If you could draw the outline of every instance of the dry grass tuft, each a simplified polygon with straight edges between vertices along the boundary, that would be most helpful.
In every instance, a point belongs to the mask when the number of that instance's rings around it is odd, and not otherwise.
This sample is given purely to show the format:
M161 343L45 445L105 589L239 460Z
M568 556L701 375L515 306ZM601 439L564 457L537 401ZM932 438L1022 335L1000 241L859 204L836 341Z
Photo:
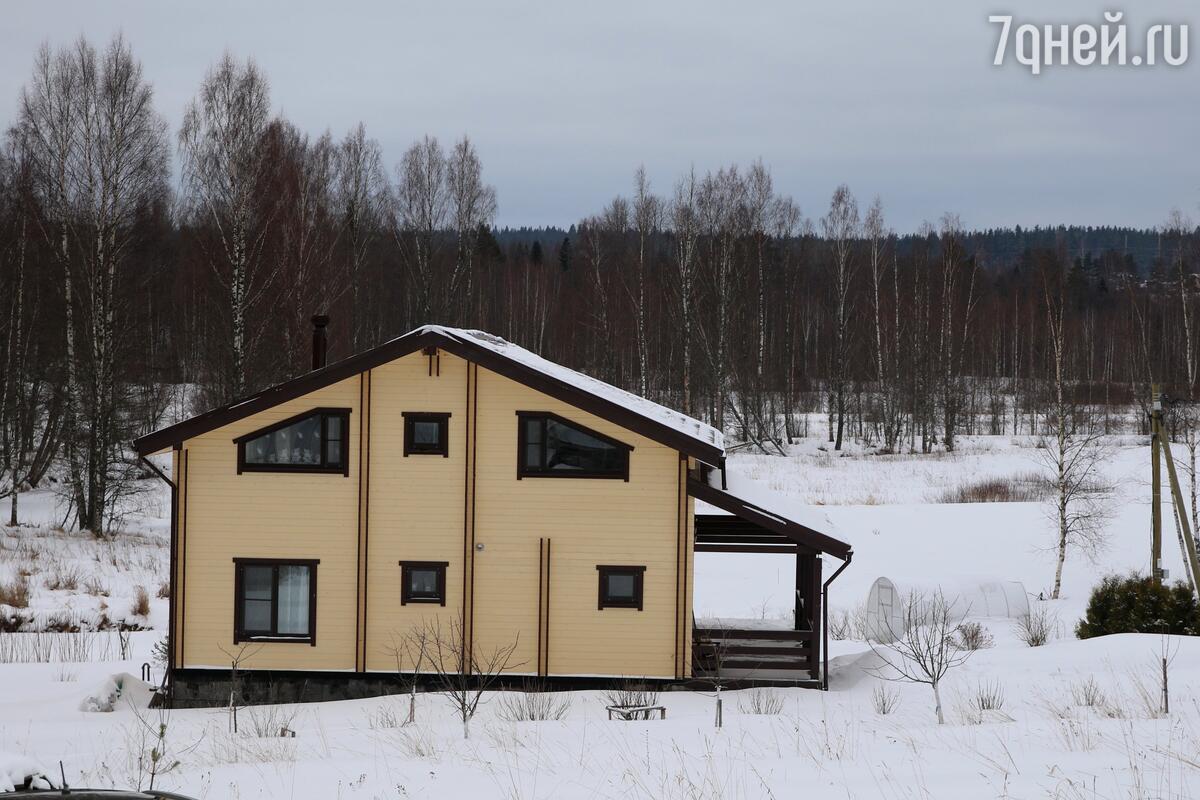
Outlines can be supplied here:
M167 581L162 581L159 586L156 595L159 599L166 599L170 597L170 583Z
M16 608L28 608L30 594L28 579L23 575L12 581L0 583L0 605L6 605Z
M132 614L139 616L148 616L150 612L150 601L148 593L143 585L136 588L136 593L134 601L131 607Z
M57 590L70 591L78 590L81 580L80 571L76 567L59 564L47 574L45 581L46 589L53 591Z

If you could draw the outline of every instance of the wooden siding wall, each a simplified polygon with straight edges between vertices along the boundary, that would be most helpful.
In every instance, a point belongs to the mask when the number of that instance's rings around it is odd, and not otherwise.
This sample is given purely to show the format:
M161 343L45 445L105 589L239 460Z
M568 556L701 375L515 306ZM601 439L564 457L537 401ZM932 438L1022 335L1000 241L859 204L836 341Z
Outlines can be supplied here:
M539 538L553 539L545 665L550 675L622 675L671 678L675 675L676 566L680 469L678 452L484 369L478 371L478 438L477 443L474 608L475 646L487 654L519 637L514 672L537 673ZM551 411L635 447L630 456L630 480L539 478L516 479L517 411ZM598 564L644 565L644 609L598 608Z
M415 353L372 370L370 420L372 441L369 450L369 538L367 580L366 666L368 670L397 670L396 651L414 643L413 631L426 623L440 626L444 636L461 620L463 598L464 468L467 446L467 361L442 352L430 375L429 357ZM449 455L403 455L404 412L448 412ZM447 562L445 606L423 603L401 604L401 561ZM401 669L412 669L411 661L401 657Z
M481 661L496 648L517 641L511 671L529 674L681 678L691 671L694 503L686 493L687 462L676 451L444 352L433 358L415 353L184 443L175 474L180 475L178 601L176 664L187 667L228 667L233 646L233 557L319 558L317 645L289 643L248 644L247 668L391 671L414 666L403 652L423 625L463 633ZM237 472L233 438L313 407L351 407L349 442L350 476ZM518 411L550 411L631 445L630 480L517 478ZM645 566L643 609L598 608L598 564ZM449 412L449 456L403 455L404 412ZM447 562L445 605L401 602L399 561Z
M246 653L245 667L254 668L352 671L355 667L357 590L359 405L360 378L356 376L184 442L183 532L180 566L184 572L182 606L181 666L228 668L233 654ZM317 644L278 642L233 644L234 557L318 559ZM348 442L349 475L252 472L237 474L236 437L316 407L351 408Z

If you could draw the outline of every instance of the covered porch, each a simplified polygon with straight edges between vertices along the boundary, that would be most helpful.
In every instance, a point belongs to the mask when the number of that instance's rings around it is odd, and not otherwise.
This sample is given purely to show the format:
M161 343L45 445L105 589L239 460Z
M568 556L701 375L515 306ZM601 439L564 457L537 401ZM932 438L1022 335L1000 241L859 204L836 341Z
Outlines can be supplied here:
M694 533L696 553L767 554L793 556L795 565L794 608L790 624L782 620L697 620L693 630L693 677L705 681L719 680L724 685L794 685L818 687L826 686L824 616L828 586L849 563L853 553L849 545L815 528L769 510L732 490L711 486L709 482L692 477L688 483L689 494L712 509L697 508ZM824 580L822 553L841 559L842 563Z

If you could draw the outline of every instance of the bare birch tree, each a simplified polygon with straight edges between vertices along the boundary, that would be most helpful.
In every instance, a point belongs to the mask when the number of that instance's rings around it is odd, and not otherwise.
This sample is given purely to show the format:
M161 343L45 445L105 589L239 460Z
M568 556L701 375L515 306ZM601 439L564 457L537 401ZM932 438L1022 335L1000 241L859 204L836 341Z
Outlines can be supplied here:
M670 209L671 223L674 230L676 252L675 257L675 320L680 331L681 385L681 406L684 413L692 414L692 331L697 275L697 252L699 233L699 224L697 204L697 184L694 168L687 176L677 183Z
M345 256L350 292L350 308L353 315L350 324L351 352L359 352L365 345L377 343L383 336L379 292L370 290L366 285L369 255L383 230L388 208L390 191L378 141L367 138L364 125L360 122L341 142L336 151L336 170L333 201L342 227L341 242Z
M130 310L128 305L133 279L127 264L143 233L142 225L150 212L165 205L168 198L166 124L153 107L153 93L127 43L118 34L101 54L83 38L54 56L45 48L36 60L34 78L22 94L19 134L32 160L39 196L51 211L46 230L63 268L65 306L67 422L66 432L71 495L79 525L99 535L106 530L109 516L130 485L124 446L127 436L121 369L130 341L126 333Z
M463 302L456 299L465 298L465 306L460 312L463 323L472 324L478 322L479 308L471 307L475 293L472 283L476 252L481 229L492 225L497 209L496 193L494 188L483 181L482 164L474 147L467 136L463 136L450 153L446 171L451 216L457 241L455 264L444 290L448 298L444 302L447 312L452 302Z
M195 99L187 106L178 138L184 206L195 226L213 231L213 240L200 235L196 239L224 295L222 304L229 321L229 364L216 379L218 395L227 400L247 391L247 369L263 327L261 321L254 319L253 311L274 283L274 265L263 256L264 243L275 216L275 204L261 192L270 177L272 165L264 155L264 138L268 128L270 111L269 86L265 76L252 59L240 64L227 52L206 76Z
M850 352L852 334L850 323L853 312L853 299L851 287L857 265L854 252L860 226L857 202L847 186L842 184L835 190L828 213L821 220L822 231L830 250L833 287L833 344L831 372L831 403L836 413L835 450L841 450L846 423Z
M446 182L448 164L437 138L426 136L406 151L397 169L397 236L408 265L415 305L414 312L423 323L446 323L447 308L443 306L444 292L435 272L436 254L446 226L451 201Z
M1101 469L1107 454L1102 427L1092 423L1090 409L1079 407L1071 393L1073 388L1068 372L1070 363L1067 321L1069 306L1061 268L1053 262L1043 269L1043 295L1046 313L1051 375L1050 380L1052 396L1047 422L1051 434L1041 437L1038 450L1056 488L1054 506L1056 569L1051 599L1060 599L1063 571L1068 549L1080 549L1085 555L1093 556L1104 548L1106 541L1103 523L1110 489L1104 480Z

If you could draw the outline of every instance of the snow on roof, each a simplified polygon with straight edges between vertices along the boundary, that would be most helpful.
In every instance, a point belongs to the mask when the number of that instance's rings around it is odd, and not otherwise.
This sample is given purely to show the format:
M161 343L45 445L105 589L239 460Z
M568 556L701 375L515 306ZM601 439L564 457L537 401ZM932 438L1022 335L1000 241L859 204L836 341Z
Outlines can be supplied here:
M726 479L727 493L755 506L770 515L802 525L814 531L836 539L845 540L838 528L822 509L783 495L761 482L750 478L732 469L727 469ZM729 514L724 510L698 500L696 506L696 514ZM708 483L715 488L721 488L721 474L715 470L708 475Z
M548 360L530 351L487 332L426 324L412 333L431 332L484 347L504 357L598 397L626 408L657 423L670 427L687 436L724 450L723 434L715 428L691 417L577 371Z

